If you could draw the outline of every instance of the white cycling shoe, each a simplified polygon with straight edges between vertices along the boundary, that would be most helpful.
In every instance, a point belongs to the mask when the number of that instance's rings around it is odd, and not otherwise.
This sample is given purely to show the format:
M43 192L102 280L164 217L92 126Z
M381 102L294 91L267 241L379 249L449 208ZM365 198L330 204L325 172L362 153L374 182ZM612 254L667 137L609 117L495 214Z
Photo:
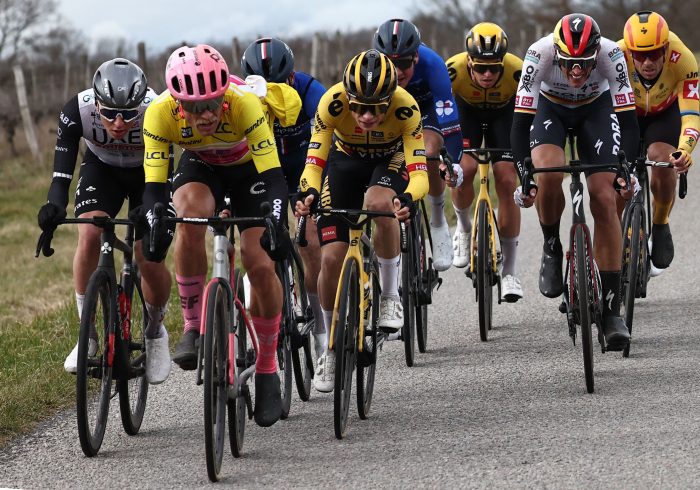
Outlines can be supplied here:
M516 302L523 297L523 292L521 284L519 279L512 275L506 275L501 282L501 291L503 299L507 302L512 303Z
M331 351L328 351L319 358L315 374L314 375L314 386L317 391L325 393L332 392L334 388L335 370L335 353Z
M469 262L470 233L468 233L456 230L453 236L453 254L454 256L452 265L459 268L465 268Z
M76 373L77 371L78 353L79 343L76 343L75 347L72 350L67 357L64 362L64 368L66 372L71 373ZM90 338L88 348L88 356L90 357L94 356L97 352L98 345L96 340Z
M166 380L171 370L171 359L169 351L169 339L167 331L162 324L160 330L161 337L154 339L150 339L146 338L145 342L146 350L146 378L149 384L159 384Z
M394 333L403 327L404 321L402 304L400 300L395 298L382 296L380 301L378 327L382 330L390 333Z
M444 271L450 268L453 262L453 249L451 243L449 229L447 222L443 220L443 225L437 228L430 225L433 247L433 260L434 266L437 271Z

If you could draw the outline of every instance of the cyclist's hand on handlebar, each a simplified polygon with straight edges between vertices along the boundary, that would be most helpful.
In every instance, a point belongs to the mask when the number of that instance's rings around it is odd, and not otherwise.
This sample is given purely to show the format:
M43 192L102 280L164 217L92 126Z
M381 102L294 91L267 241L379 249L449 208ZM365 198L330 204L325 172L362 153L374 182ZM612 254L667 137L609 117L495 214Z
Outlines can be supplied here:
M682 149L678 149L670 155L669 162L673 164L675 169L679 174L687 172L693 162L691 155L687 151Z
M394 209L396 218L400 221L405 221L409 220L415 214L416 210L416 203L410 193L401 193L403 194L396 195L393 200Z
M439 164L439 172L441 177L446 183L450 187L459 187L463 184L464 176L463 171L461 167L458 163L452 163L448 160L447 160ZM447 165L450 165L452 169L452 173L448 172L448 169Z
M163 211L157 212L155 208L147 211L145 215L146 229L144 230L142 250L146 260L153 262L162 262L166 256L170 245L174 236L175 228L175 223L163 221L161 218L166 217L176 217L176 213L172 203L166 207L163 204Z
M272 260L277 262L285 260L290 253L292 248L291 240L288 229L286 227L282 222L275 220L272 229L273 240L271 237L270 229L266 227L259 241L262 248ZM274 251L272 248L272 244L274 241Z
M623 177L619 176L616 176L614 186L616 190L624 200L629 200L640 191L641 187L638 181L634 175L630 175L631 185L628 187Z
M67 216L66 208L50 202L46 202L40 209L37 216L38 225L44 232L53 232L61 221Z
M295 217L305 216L313 212L318 208L319 198L319 194L317 190L313 188L309 188L308 190L299 192L296 195L294 199L295 205L295 211L294 213Z
M519 207L523 208L527 208L531 207L534 203L537 192L537 187L534 181L531 181L530 186L531 186L530 190L529 195L523 194L522 189L522 185L517 187L514 193L514 201Z

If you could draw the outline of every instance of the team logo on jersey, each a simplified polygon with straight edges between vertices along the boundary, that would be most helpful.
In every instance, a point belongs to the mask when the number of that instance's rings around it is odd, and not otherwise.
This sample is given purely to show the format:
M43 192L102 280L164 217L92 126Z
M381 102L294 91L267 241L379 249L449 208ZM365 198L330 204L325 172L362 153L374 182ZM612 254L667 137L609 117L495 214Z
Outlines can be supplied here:
M674 50L672 50L670 57L670 61L673 63L677 63L679 60L681 56L681 53Z
M384 133L381 131L371 131L371 137L380 139L384 137Z
M545 130L548 130L549 126L553 123L551 119L548 119L544 121L543 124L545 128Z
M697 79L696 81L685 81L683 87L684 98L689 99L693 99L698 100L699 98L698 83Z
M522 107L532 107L534 102L534 98L529 96L525 96L521 97L520 102Z
M692 137L693 139L697 141L700 137L700 131L697 130L693 128L686 128L684 131L684 135Z
M448 116L454 112L454 109L452 101L448 100L443 101L439 100L436 103L436 112L438 116L444 115Z
M189 138L193 136L193 132L191 127L184 127L186 128L181 128L181 136L184 138Z
M615 97L615 101L616 105L625 105L627 102L627 98L625 94L616 94Z
M322 235L321 240L322 242L326 242L332 240L337 239L337 230L336 226L328 226L330 227L325 227L321 229L321 233Z

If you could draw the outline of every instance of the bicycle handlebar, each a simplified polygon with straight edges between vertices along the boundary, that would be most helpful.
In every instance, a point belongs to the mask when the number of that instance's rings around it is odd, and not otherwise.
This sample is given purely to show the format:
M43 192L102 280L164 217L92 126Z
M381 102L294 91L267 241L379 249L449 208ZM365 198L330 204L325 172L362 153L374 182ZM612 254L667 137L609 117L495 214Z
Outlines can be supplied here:
M472 154L474 159L481 163L489 163L492 159L492 153L505 153L512 154L512 149L508 148L495 148L485 147L483 148L472 148L462 149L463 153Z
M673 169L674 167L673 163L662 161L657 161L647 160L646 157L638 157L635 161L633 165L634 169L630 169L636 171L640 165L645 165L648 167ZM687 194L687 172L680 174L680 178L678 194L680 199L684 199ZM676 156L672 154L674 157Z
M436 161L440 163L444 163L446 167L446 171L440 170L440 175L444 180L445 174L449 175L450 180L454 182L455 177L454 173L454 169L452 167L452 161L445 147L442 147L438 156L426 156L426 161Z
M108 216L96 216L89 218L65 218L57 222L57 225L68 224L91 224L103 228L114 225L135 225L132 221L125 219L112 218ZM54 230L50 231L42 231L38 239L35 254L35 258L38 258L41 253L46 257L49 257L53 255L55 251L51 246Z
M300 216L297 222L297 228L295 237L295 241L300 247L304 247L308 246L308 242L305 235L306 233L306 216Z

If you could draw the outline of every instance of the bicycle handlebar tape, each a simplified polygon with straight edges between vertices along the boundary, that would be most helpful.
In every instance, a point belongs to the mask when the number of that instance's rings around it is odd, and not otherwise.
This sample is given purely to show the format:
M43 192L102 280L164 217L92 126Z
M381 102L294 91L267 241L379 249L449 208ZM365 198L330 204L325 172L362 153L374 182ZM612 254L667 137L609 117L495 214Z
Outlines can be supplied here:
M155 241L157 236L156 229L161 226L161 220L163 213L165 209L165 205L160 202L156 202L153 208L152 214L149 249L150 253L155 253Z
M525 157L523 164L522 191L524 195L529 195L531 188L531 175L532 161L530 157Z
M687 173L684 173L680 175L679 191L679 197L680 199L684 199L686 197L687 193Z
M408 241L407 226L405 222L400 222L400 247L401 253L408 253Z
M304 247L308 246L308 242L305 236L306 232L306 216L300 216L298 220L295 241L300 247Z

